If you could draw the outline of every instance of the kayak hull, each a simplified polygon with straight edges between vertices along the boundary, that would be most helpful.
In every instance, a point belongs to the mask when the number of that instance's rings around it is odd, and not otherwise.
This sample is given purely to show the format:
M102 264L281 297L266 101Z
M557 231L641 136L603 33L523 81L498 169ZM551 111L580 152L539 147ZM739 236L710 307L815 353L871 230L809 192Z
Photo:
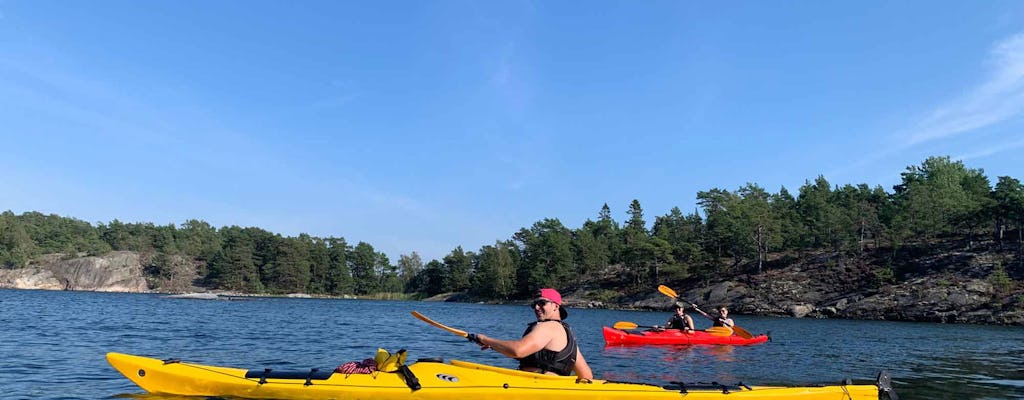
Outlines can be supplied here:
M441 400L486 398L490 400L534 400L538 398L554 398L574 400L679 399L803 399L808 400L829 399L875 400L879 398L880 384L852 384L806 387L772 387L718 386L714 387L678 386L665 387L649 384L612 382L601 380L579 383L572 377L545 375L455 360L448 363L419 361L408 366L409 374L394 372L378 372L371 374L313 373L306 377L274 378L269 372L263 377L252 376L255 371L174 361L167 362L156 359L117 353L107 353L107 360L116 369L147 392L159 394L267 399L408 400L412 399ZM302 375L307 372L284 373Z
M737 336L718 336L703 331L685 332L674 329L670 329L659 331L648 331L633 332L605 326L603 330L603 335L607 345L697 345L701 344L712 345L749 345L767 342L771 338L763 334L747 339Z

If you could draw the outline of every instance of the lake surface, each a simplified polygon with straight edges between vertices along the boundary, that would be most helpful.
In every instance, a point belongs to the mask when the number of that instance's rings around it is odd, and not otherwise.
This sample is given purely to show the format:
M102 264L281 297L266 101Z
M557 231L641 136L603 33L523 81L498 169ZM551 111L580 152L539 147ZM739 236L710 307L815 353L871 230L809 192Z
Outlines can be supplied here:
M313 367L327 368L373 356L378 346L390 350L409 349L411 360L424 357L453 358L515 368L516 362L491 351L483 351L464 339L428 325L410 316L413 309L448 326L505 339L517 338L534 315L528 306L385 301L266 298L239 300L198 300L165 298L161 295L46 291L0 290L0 397L8 399L72 399L151 398L108 365L103 356L110 351L242 368L307 369ZM896 389L903 399L1024 399L1024 328L891 322L773 318L735 315L737 323L753 333L771 331L773 342L751 346L669 346L605 347L600 327L624 320L644 325L663 324L670 312L657 312L569 309L569 319L579 338L580 347L598 378L663 383L671 380L733 383L741 381L747 385L837 383L844 379L873 380L881 368L893 374ZM708 322L695 317L699 328Z

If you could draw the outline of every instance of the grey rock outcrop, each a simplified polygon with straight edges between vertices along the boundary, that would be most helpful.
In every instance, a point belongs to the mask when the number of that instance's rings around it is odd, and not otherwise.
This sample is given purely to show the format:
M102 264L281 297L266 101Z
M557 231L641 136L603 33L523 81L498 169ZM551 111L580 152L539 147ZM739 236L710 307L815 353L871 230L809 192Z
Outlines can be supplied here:
M99 257L87 257L64 259L59 255L50 255L37 260L37 263L28 268L9 270L0 270L0 288L58 290L69 290L115 292L144 292L150 290L143 274L143 270L138 253L119 250Z

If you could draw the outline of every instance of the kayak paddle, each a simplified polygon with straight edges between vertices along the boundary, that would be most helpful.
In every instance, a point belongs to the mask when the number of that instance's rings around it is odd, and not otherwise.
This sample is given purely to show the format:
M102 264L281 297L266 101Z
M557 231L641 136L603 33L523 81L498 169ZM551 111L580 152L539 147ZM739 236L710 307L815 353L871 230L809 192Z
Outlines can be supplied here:
M731 328L736 332L736 334L742 338L747 339L751 339L755 336L753 334L741 327L735 325Z
M623 330L630 330L640 328L650 328L657 329L662 327L657 326L653 326L639 325L632 322L622 321L614 323L613 328Z
M668 329L662 326L653 325L655 326L639 325L632 322L622 321L614 323L613 328L621 330L630 330L638 328L666 329Z
M676 292L672 289L664 285L658 285L658 291L663 294L674 299L680 300L691 304L695 304L680 298ZM750 332L738 326L734 325L733 324L732 329L736 334L738 336L745 339L750 339L754 337Z
M733 335L734 331L733 329L726 327L717 327L713 326L706 329L704 331L714 336L720 336L725 337Z
M472 334L465 331L453 328L447 326L437 322L423 315L416 311L412 311L411 314L415 317L431 325L454 334L468 339L473 342L480 344L479 338L477 340L476 334Z

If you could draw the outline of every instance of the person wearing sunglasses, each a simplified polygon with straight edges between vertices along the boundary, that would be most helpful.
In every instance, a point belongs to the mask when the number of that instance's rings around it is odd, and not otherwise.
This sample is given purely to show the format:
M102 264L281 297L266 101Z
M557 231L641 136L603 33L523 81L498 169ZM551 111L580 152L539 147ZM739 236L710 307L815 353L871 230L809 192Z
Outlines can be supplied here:
M679 302L675 302L672 307L674 313L667 322L664 329L677 329L686 332L690 332L694 331L694 323L692 317L685 313L685 304Z
M562 299L559 292L551 288L540 289L531 306L538 320L529 324L521 339L515 340L503 340L489 337L483 334L469 334L468 339L477 343L484 349L490 348L506 356L519 360L519 369L537 373L568 376L575 372L578 382L590 382L593 378L593 373L579 349L572 329L564 320L568 314L562 306Z
M723 305L718 308L719 316L712 316L699 309L695 304L690 304L694 309L705 317L712 321L713 321L713 326L720 327L727 327L732 328L734 325L734 321L730 318L728 318L728 311L727 307Z

